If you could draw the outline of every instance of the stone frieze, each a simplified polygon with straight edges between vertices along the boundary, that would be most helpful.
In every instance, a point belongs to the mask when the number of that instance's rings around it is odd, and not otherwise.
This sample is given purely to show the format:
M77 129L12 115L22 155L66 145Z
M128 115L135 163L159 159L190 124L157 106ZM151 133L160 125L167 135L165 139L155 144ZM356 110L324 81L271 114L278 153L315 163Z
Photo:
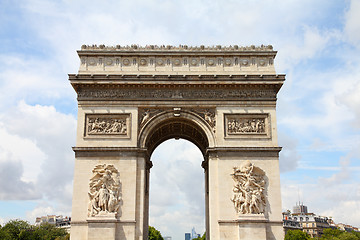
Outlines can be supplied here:
M258 137L264 136L266 137L270 135L269 128L269 114L226 114L224 118L225 122L225 128L226 136L235 137L260 136Z
M117 136L127 136L129 132L128 127L129 129L129 120L130 114L86 114L85 131L85 137L100 136L108 135Z
M109 99L116 100L131 100L135 99L144 100L192 100L226 100L249 99L270 99L275 100L276 96L276 90L272 89L185 89L181 90L163 89L133 89L119 88L103 89L83 88L78 90L78 100L87 100L98 99L105 100Z

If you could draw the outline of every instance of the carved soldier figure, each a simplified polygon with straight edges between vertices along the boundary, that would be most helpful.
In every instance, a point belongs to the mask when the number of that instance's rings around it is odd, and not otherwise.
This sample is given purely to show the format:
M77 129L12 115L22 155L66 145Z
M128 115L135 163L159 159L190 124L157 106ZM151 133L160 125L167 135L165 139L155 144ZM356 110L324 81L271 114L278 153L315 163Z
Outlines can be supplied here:
M264 173L261 169L256 167L248 161L245 161L240 168L234 167L234 172L232 175L235 182L235 185L233 189L233 198L231 199L237 212L241 214L257 214L264 213L266 204L264 194L265 182L264 177Z
M107 213L108 209L108 203L110 195L109 192L106 187L104 183L99 191L99 197L98 204L100 208L102 211L106 211Z
M120 184L119 173L113 165L108 165L104 164L102 165L98 165L94 168L93 172L94 174L89 183L90 190L88 194L89 195L88 214L89 217L94 217L100 213L117 213L119 209L120 205Z

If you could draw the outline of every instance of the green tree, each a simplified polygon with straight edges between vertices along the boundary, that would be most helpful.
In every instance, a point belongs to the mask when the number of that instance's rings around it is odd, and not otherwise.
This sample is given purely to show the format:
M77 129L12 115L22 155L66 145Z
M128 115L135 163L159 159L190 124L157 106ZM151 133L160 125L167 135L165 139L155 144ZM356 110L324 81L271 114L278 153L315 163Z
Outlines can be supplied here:
M288 230L285 236L284 240L306 240L310 239L310 236L306 233L300 230Z
M16 219L18 220L11 220L4 225L5 226L1 228L1 234L0 232L1 239L11 240L15 240L20 239L20 234L22 231L31 230L32 226L27 222L22 220Z
M360 232L351 231L353 232L351 233L358 237L359 240L360 238Z
M27 222L22 220L12 220L6 223L4 227L0 228L0 239L5 240L68 240L70 236L65 229L57 228L53 225L49 224L44 224L38 227L31 225Z
M161 235L160 231L159 231L154 228L155 227L149 226L148 239L151 240L164 240L162 236Z
M341 235L342 231L338 229L327 228L325 229L324 229L322 237L319 239L324 240L336 240L340 239L338 237Z
M38 227L37 227L33 233L33 235L34 239L51 240L62 240L67 238L69 234L67 233L65 229L55 227L54 225L50 224L42 224Z
M359 240L359 239L355 234L347 232L342 232L339 236L338 238L341 240Z
M328 228L330 229L324 229L324 231L322 237L319 239L324 240L360 240L360 233L354 232L354 231L350 233L348 232L342 231L338 229L332 229Z

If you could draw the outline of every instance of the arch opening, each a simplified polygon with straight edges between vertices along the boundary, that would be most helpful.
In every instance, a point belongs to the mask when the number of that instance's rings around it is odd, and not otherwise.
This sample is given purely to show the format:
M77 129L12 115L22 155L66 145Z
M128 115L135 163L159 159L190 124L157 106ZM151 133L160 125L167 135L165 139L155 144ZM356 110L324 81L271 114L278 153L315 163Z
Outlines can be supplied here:
M140 129L139 138L139 146L146 150L148 169L146 173L146 189L145 193L146 205L145 209L147 210L146 218L147 220L144 224L149 224L149 204L151 192L150 185L150 169L153 165L152 161L150 161L155 150L160 145L170 139L184 139L193 144L192 147L196 146L201 153L200 157L203 161L197 166L201 166L205 169L197 168L203 173L199 176L203 178L203 187L197 191L203 192L203 208L205 211L205 221L204 221L206 232L209 232L209 199L208 182L207 159L208 157L206 153L208 148L213 145L214 141L213 131L204 119L193 114L184 112L179 116L175 116L171 111L154 117ZM199 233L203 235L203 230L199 229ZM145 225L145 229L147 229L147 225Z
M153 164L149 181L149 225L153 226L161 232L162 236L170 236L174 239L184 239L184 233L191 233L192 228L195 227L197 233L204 234L206 224L205 183L205 175L203 170L200 165L203 157L199 148L189 141L184 139L175 140L169 139L158 145L154 151L151 157Z
M195 144L199 148L201 152L202 152L204 156L209 145L208 137L204 131L197 125L193 122L187 119L183 118L171 118L163 121L153 128L153 130L149 133L145 143L145 146L148 151L149 157L157 146L163 142L167 140L172 138L177 139L181 139L179 138L185 139Z

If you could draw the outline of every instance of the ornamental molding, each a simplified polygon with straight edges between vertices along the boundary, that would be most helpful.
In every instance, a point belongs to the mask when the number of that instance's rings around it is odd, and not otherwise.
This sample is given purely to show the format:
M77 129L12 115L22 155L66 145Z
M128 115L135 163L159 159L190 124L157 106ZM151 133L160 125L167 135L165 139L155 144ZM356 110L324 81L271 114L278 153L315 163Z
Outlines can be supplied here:
M224 46L220 45L212 46L203 46L205 45L198 46L178 45L180 46L164 45L149 45L143 46L135 44L122 46L120 45L113 46L99 45L82 45L81 48L82 51L87 50L115 51L160 51L217 51L273 51L273 45L263 45L257 46L253 45L249 46L240 46L236 45Z
M101 217L106 216L115 217L120 211L120 206L122 201L121 192L120 172L112 165L103 164L99 164L92 170L93 174L89 182L89 190L88 194L89 198L88 211L88 217Z
M272 56L230 56L226 57L213 55L197 57L185 56L130 56L115 56L97 55L95 56L80 56L81 62L79 70L79 73L93 73L100 74L104 72L110 72L122 74L148 73L149 74L162 74L167 75L176 72L182 74L189 73L208 74L226 72L237 74L243 73L250 74L261 72L265 74L275 74L274 59Z
M130 114L85 114L85 123L84 138L101 138L103 137L128 138L130 133Z
M151 101L160 100L173 100L177 101L182 100L202 100L200 101L209 100L276 100L277 89L244 88L238 89L234 88L222 89L196 88L176 88L178 89L170 88L121 88L115 85L113 87L109 88L81 87L77 89L79 101L84 100L116 100L120 101L137 100L147 100Z
M266 206L266 196L265 192L266 180L265 172L261 169L255 166L249 161L247 160L239 167L234 167L231 175L235 183L233 189L233 196L231 199L234 205L235 210L239 215L248 214L264 214Z
M284 74L228 74L186 74L182 75L176 74L171 74L167 75L161 74L127 74L69 74L69 80L73 82L80 83L91 83L91 81L98 81L105 82L112 81L119 82L123 81L140 82L156 82L156 83L164 81L167 82L171 81L175 81L180 83L183 81L190 81L193 85L199 81L209 84L220 81L224 81L226 83L238 83L245 84L243 83L251 84L268 83L281 84L286 79Z
M243 47L235 45L231 46L189 46L183 45L177 46L159 46L153 45L143 46L135 45L127 46L83 45L78 52L80 59L80 63L79 73L96 73L107 72L130 73L146 73L168 74L172 72L181 73L188 73L192 72L199 73L226 72L238 73L243 72L251 73L262 72L268 74L275 73L274 60L276 53L271 45L267 46L251 46Z

